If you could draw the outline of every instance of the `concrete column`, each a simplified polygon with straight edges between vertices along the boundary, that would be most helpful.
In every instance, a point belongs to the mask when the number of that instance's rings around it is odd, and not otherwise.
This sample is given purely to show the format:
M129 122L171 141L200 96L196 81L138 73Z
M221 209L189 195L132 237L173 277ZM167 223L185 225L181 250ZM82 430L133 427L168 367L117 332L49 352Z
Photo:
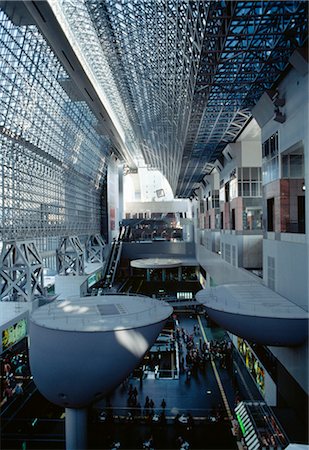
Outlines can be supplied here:
M178 281L182 281L182 267L179 267L178 270Z
M166 269L162 269L162 281L165 282L166 280Z
M150 269L146 269L146 279L149 283L150 279Z
M210 277L209 272L206 272L206 286L207 288L211 287L210 284Z
M65 408L65 428L66 446L66 450L85 450L87 447L87 408L82 409L72 408Z

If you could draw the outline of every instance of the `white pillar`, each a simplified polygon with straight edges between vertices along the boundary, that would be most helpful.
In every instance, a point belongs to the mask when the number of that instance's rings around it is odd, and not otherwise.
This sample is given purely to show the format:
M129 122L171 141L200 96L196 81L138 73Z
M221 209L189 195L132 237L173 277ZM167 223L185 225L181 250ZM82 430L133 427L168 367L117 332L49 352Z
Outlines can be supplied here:
M166 280L166 269L162 269L162 281L165 282Z
M87 408L80 409L74 408L65 408L65 426L66 446L66 450L83 450L87 449Z
M178 267L178 281L182 281L182 267L180 267L182 266Z

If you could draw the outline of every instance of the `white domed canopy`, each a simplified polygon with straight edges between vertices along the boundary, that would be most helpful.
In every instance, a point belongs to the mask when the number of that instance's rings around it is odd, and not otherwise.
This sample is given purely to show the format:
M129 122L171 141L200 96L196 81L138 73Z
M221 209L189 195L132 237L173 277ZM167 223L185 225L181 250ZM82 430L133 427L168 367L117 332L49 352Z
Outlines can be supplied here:
M307 339L308 333L308 313L279 294L260 284L254 283L240 283L238 284L227 284L201 290L196 295L196 299L205 306L207 312L212 319L220 325L236 335L265 345L290 346L299 345Z
M140 259L132 260L130 264L132 268L147 269L161 269L174 268L182 266L182 261L177 259L167 258L143 258L145 259Z
M39 308L32 314L31 321L35 324L39 326L57 330L83 332L92 332L96 331L100 332L143 327L166 319L172 312L171 308L166 302L159 302L154 299L148 297L135 295L104 295L98 296L84 297L57 301L47 306Z
M109 295L105 296L87 297L55 302L37 309L30 317L30 364L35 383L42 394L52 402L65 407L82 408L97 400L118 385L138 364L157 337L165 321L172 313L172 308L164 302L146 297L125 295Z

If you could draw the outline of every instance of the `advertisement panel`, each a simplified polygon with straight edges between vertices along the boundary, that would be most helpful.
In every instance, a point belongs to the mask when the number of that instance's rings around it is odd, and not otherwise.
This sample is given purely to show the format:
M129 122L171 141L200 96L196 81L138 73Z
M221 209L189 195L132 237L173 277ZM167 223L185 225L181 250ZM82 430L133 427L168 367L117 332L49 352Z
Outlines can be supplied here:
M87 284L88 288L90 288L94 285L99 281L100 281L103 276L103 271L104 270L100 269L98 270L89 276L87 280Z
M250 347L246 341L238 337L237 342L238 349L243 358L247 368L251 374L263 396L265 397L265 373L264 369L252 351Z
M199 281L201 285L205 290L206 287L206 280L202 274L200 272L199 274Z
M27 332L27 323L26 319L22 319L18 321L18 322L2 331L2 351L6 350L12 346L26 336Z

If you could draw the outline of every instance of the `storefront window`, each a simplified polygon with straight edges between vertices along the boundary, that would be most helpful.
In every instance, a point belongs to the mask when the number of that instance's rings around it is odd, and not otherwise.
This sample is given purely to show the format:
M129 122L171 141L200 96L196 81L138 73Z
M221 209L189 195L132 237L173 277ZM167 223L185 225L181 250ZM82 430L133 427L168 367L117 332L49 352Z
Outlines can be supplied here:
M252 167L250 168L238 168L238 196L245 197L261 197L261 168L257 167Z
M261 229L262 225L262 210L261 208L251 207L253 208L248 207L245 209L245 213L243 217L245 218L244 229L249 230L256 230Z
M282 178L296 178L296 179L305 177L304 176L304 171L303 154L291 154L283 156L282 157Z
M263 160L262 164L263 176L263 184L265 184L275 180L279 178L279 165L278 150L279 146L278 139L278 132L277 132L262 144L262 150Z
M245 197L249 197L250 195L250 184L248 183L243 183L243 196Z

